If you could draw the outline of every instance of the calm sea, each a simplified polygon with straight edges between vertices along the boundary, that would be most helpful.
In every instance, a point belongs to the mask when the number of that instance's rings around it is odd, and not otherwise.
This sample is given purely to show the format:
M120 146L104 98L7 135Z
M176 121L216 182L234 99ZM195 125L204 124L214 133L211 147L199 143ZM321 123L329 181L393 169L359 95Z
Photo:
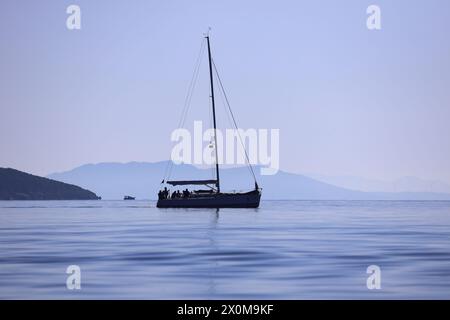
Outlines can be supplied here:
M450 202L354 201L263 201L259 209L226 209L216 210L194 209L157 209L153 201L34 201L30 202L2 201L0 205L0 299L24 298L51 299L108 299L303 299L336 298L341 299L450 298ZM81 290L67 290L66 285L68 265L79 265L81 272ZM369 265L378 265L381 271L381 289L368 290L366 283L369 276L366 272Z

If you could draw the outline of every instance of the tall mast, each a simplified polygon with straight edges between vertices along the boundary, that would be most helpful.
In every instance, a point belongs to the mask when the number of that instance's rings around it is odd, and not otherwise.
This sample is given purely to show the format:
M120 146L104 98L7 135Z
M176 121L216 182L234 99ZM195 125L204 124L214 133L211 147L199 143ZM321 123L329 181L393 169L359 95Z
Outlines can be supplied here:
M214 130L214 143L216 163L216 176L217 180L216 185L218 194L220 191L219 166L218 159L218 152L216 128L215 104L214 94L213 75L212 63L209 34L206 36L208 48L209 67L210 79L211 94L212 104L213 122Z

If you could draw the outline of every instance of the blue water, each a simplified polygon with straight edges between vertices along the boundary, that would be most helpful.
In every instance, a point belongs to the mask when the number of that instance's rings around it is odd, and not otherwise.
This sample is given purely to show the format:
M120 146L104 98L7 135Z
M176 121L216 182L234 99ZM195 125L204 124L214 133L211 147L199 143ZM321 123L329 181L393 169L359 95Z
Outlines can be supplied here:
M302 299L336 298L341 299L450 298L450 202L342 201L263 201L259 209L223 209L219 211L200 209L157 209L153 201L34 201L30 202L2 201L0 205L0 298L75 299L111 298L174 299ZM67 290L66 285L66 267L77 264L81 269L81 290ZM378 265L381 269L381 290L369 290L366 285L368 265Z

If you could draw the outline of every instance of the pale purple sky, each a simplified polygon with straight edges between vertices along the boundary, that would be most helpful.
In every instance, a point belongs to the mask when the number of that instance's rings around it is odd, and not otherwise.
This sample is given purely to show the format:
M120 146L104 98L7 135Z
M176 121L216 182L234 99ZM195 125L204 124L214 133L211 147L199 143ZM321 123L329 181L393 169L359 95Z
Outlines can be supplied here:
M141 161L159 161L170 157L170 134L177 124L203 32L211 25L213 52L240 126L244 128L280 128L281 169L301 173L310 172L334 175L353 175L371 178L392 179L407 175L450 182L450 2L446 0L397 1L330 0L312 1L142 1L41 1L3 0L0 14L0 165L43 175L72 168L87 163ZM82 31L69 31L66 27L66 6L78 3L82 12ZM366 27L366 8L371 4L380 5L382 14L382 31L369 31ZM207 87L201 82L199 92ZM200 76L207 82L206 72Z

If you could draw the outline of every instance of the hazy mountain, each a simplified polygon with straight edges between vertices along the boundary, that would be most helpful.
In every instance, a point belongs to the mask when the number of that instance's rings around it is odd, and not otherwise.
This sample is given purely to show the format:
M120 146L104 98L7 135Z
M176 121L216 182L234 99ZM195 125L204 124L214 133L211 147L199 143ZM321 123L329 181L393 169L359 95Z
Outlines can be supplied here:
M132 195L140 199L155 199L168 162L144 163L132 162L130 163L109 163L89 164L78 167L70 171L52 174L48 176L53 179L82 186L95 191L105 199L122 199L124 195ZM260 176L258 166L255 170L259 184L263 189L263 199L300 199L311 200L315 199L332 200L450 200L450 194L432 193L373 193L351 190L326 183L301 175L288 173L281 171L273 176ZM221 170L222 190L245 190L254 188L252 176L247 167ZM178 180L185 179L207 179L212 177L213 169L200 169L191 165L174 165L171 177Z
M77 186L33 175L13 169L7 168L0 168L0 200L93 200L98 198L93 192L81 188Z
M441 181L420 179L415 177L404 177L391 181L376 180L352 176L329 176L317 174L309 174L307 175L317 180L344 188L369 192L421 192L444 193L450 193L450 185Z

